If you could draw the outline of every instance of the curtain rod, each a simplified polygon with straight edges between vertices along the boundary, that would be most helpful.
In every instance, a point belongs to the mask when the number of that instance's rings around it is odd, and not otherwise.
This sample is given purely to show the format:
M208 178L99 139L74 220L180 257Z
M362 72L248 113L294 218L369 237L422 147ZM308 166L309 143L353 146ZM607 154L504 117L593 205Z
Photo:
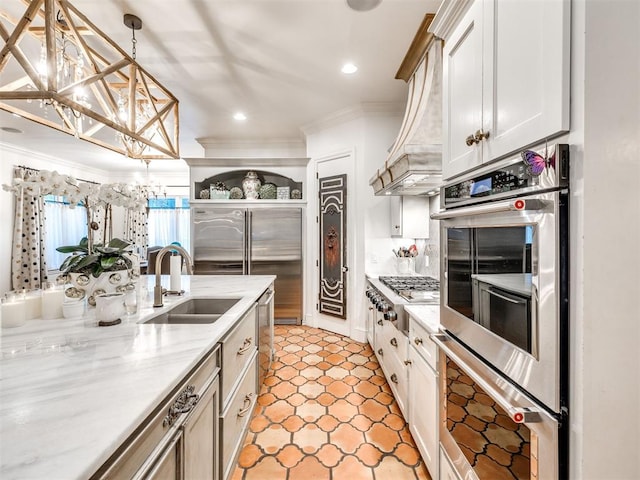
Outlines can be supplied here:
M18 167L34 173L37 173L41 171L40 169L37 169L23 165L18 165ZM97 185L101 184L98 182L92 181L79 178L76 178L78 181Z

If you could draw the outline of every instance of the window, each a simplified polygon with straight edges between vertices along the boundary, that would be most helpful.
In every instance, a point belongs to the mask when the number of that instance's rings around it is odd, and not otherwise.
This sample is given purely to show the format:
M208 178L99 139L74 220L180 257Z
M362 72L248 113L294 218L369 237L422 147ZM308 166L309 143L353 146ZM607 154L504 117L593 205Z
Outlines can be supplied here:
M149 239L149 246L165 246L177 241L185 250L190 251L190 214L188 198L186 197L176 196L172 197L150 198L149 203L148 227Z
M71 207L63 196L46 195L44 198L45 206L45 224L46 232L45 239L46 259L48 270L57 270L68 254L57 252L56 248L61 246L70 245L77 245L83 237L87 237L86 210L84 206Z

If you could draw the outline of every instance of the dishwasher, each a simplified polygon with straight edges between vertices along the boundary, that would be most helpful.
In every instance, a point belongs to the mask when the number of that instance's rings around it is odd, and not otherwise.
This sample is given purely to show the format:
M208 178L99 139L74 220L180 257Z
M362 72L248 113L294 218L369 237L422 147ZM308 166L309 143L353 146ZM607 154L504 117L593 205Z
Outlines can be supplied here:
M257 311L258 317L258 389L259 391L270 368L272 359L274 354L273 347L274 315L274 287L273 283L261 296L258 301Z

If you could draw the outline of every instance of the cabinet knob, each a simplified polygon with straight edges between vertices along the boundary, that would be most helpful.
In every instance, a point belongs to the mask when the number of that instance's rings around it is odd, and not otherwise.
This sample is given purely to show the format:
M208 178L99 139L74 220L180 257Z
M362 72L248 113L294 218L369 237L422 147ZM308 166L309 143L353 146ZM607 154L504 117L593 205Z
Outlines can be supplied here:
M398 345L397 339L395 337L390 339L390 343L392 346L397 347Z
M483 140L485 140L489 138L490 134L489 132L484 132L481 130L477 130L474 136L474 138L477 144L478 143Z
M383 356L384 355L383 350L382 348L379 348L377 352L380 356Z
M378 319L380 320L377 320L377 324L380 326L384 325L383 324L383 320L382 319Z
M395 373L391 375L390 378L391 381L396 384L398 383L398 378L396 374Z
M412 364L412 360L408 359L404 361L404 364L407 365L407 366Z
M474 135L468 135L470 136L466 137L465 142L467 146L471 146L478 143L479 141L478 139L477 141Z
M423 343L423 340L421 338L417 337L415 337L414 342L417 345L419 345Z

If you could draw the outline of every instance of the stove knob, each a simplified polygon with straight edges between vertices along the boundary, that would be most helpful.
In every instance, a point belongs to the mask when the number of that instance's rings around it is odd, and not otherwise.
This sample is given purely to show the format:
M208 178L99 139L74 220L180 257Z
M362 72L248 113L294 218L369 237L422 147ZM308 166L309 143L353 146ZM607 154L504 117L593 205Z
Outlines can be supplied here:
M386 312L388 311L390 307L389 306L385 301L382 300L377 303L377 310L380 312Z
M375 294L370 297L370 303L374 305L376 305L380 299L380 297L376 294Z
M385 312L384 315L385 320L394 321L398 320L397 319L397 314L395 311L391 310Z

